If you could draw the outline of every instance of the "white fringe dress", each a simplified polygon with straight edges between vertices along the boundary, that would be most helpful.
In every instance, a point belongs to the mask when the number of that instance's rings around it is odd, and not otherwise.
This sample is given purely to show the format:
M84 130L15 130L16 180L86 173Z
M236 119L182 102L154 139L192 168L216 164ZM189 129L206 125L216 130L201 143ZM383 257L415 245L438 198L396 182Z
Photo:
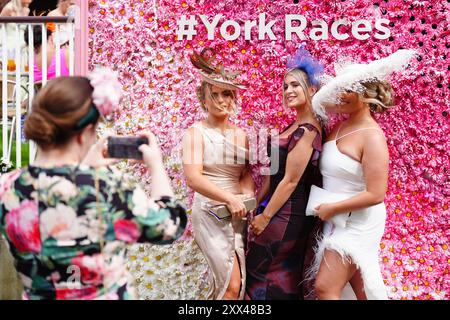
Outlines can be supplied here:
M344 258L350 257L360 270L363 279L365 292L368 300L383 300L388 299L380 268L378 254L380 242L384 232L386 217L385 203L381 203L358 211L353 211L347 221L345 228L338 227L329 222L325 222L322 239L316 249L315 263L311 271L312 275L316 275L323 257L324 249L330 249L336 251ZM365 191L366 187L361 163L340 152L334 139L324 144L320 162L320 169L323 176L323 188L332 192L345 193L352 195ZM348 282L343 291L341 299L355 299L356 297Z

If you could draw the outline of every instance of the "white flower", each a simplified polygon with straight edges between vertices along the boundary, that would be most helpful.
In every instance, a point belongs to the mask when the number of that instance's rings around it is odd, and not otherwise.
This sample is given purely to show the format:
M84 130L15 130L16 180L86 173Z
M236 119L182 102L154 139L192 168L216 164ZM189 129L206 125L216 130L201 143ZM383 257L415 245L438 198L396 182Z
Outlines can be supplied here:
M87 230L84 219L80 217L77 217L76 212L70 207L59 203L55 208L49 208L42 213L40 218L41 222L41 236L42 240L52 237L62 241L71 240L87 236Z
M6 210L10 211L19 207L20 205L20 201L18 197L13 190L10 189L4 193L1 199L2 202L4 203Z
M97 210L95 209L89 209L85 210L86 217L86 221L85 225L87 229L87 236L90 241L94 243L97 243L104 235L106 231L107 227L107 226L104 220L98 218Z
M49 196L52 196L59 197L64 201L68 201L72 198L76 197L78 194L78 189L75 184L74 184L66 179L62 178L59 182L50 189Z
M132 199L134 206L132 210L133 215L137 216L146 217L148 216L148 213L150 209L157 210L159 210L159 206L153 201L149 199L143 190L139 186L134 189Z
M206 299L210 287L209 278L210 271L206 261L198 246L191 240L179 241L168 246L146 245L132 246L130 249L130 256L135 257L128 264L130 270L135 279L137 292L141 298L153 300L156 299L170 299L174 300L185 299L193 300ZM132 268L139 264L141 268Z
M78 194L78 189L75 184L62 177L56 176L51 177L46 175L44 172L41 172L38 178L33 185L36 190L41 190L48 189L48 198L55 197L60 197L62 200L67 201L74 197ZM40 197L40 201L45 200L41 192Z
M163 231L164 233L163 238L164 240L168 239L172 239L175 237L178 227L178 225L170 218L166 218L168 219L165 219L164 223L160 225L157 229L159 231Z

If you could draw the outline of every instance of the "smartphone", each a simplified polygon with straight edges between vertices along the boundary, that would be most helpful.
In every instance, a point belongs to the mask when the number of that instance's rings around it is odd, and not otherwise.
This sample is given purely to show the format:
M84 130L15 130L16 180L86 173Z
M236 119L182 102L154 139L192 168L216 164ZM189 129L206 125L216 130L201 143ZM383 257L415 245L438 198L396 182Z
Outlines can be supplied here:
M137 149L140 145L149 143L148 138L144 137L108 137L108 155L110 158L131 159L135 159L142 160L143 156L141 152Z

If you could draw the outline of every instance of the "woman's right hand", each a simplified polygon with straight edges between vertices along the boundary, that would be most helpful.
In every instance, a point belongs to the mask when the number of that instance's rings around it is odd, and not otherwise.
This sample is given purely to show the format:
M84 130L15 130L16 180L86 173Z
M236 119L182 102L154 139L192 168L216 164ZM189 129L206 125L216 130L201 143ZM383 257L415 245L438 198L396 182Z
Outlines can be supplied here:
M246 213L246 208L242 200L240 199L236 196L232 194L227 198L229 199L225 202L228 209L231 213L233 218L236 219L241 219L245 217L246 217L247 211Z
M154 168L163 164L161 152L155 136L152 132L141 132L137 134L146 137L150 143L148 145L144 144L144 145L139 146L139 151L143 152L143 161L151 171Z
M113 165L120 161L119 159L108 158L107 146L107 142L110 135L106 135L98 140L94 145L92 145L88 152L85 156L81 163L81 164L96 168Z

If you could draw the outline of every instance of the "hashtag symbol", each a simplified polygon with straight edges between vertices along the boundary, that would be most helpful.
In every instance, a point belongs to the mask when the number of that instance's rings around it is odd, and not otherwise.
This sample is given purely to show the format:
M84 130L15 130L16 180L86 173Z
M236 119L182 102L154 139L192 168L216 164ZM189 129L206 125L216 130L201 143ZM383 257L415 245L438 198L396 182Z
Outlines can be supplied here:
M186 35L186 40L192 40L193 35L197 34L195 27L197 25L197 21L196 20L195 15L190 15L188 20L185 15L182 15L180 20L178 21L177 38L179 40L183 40Z

